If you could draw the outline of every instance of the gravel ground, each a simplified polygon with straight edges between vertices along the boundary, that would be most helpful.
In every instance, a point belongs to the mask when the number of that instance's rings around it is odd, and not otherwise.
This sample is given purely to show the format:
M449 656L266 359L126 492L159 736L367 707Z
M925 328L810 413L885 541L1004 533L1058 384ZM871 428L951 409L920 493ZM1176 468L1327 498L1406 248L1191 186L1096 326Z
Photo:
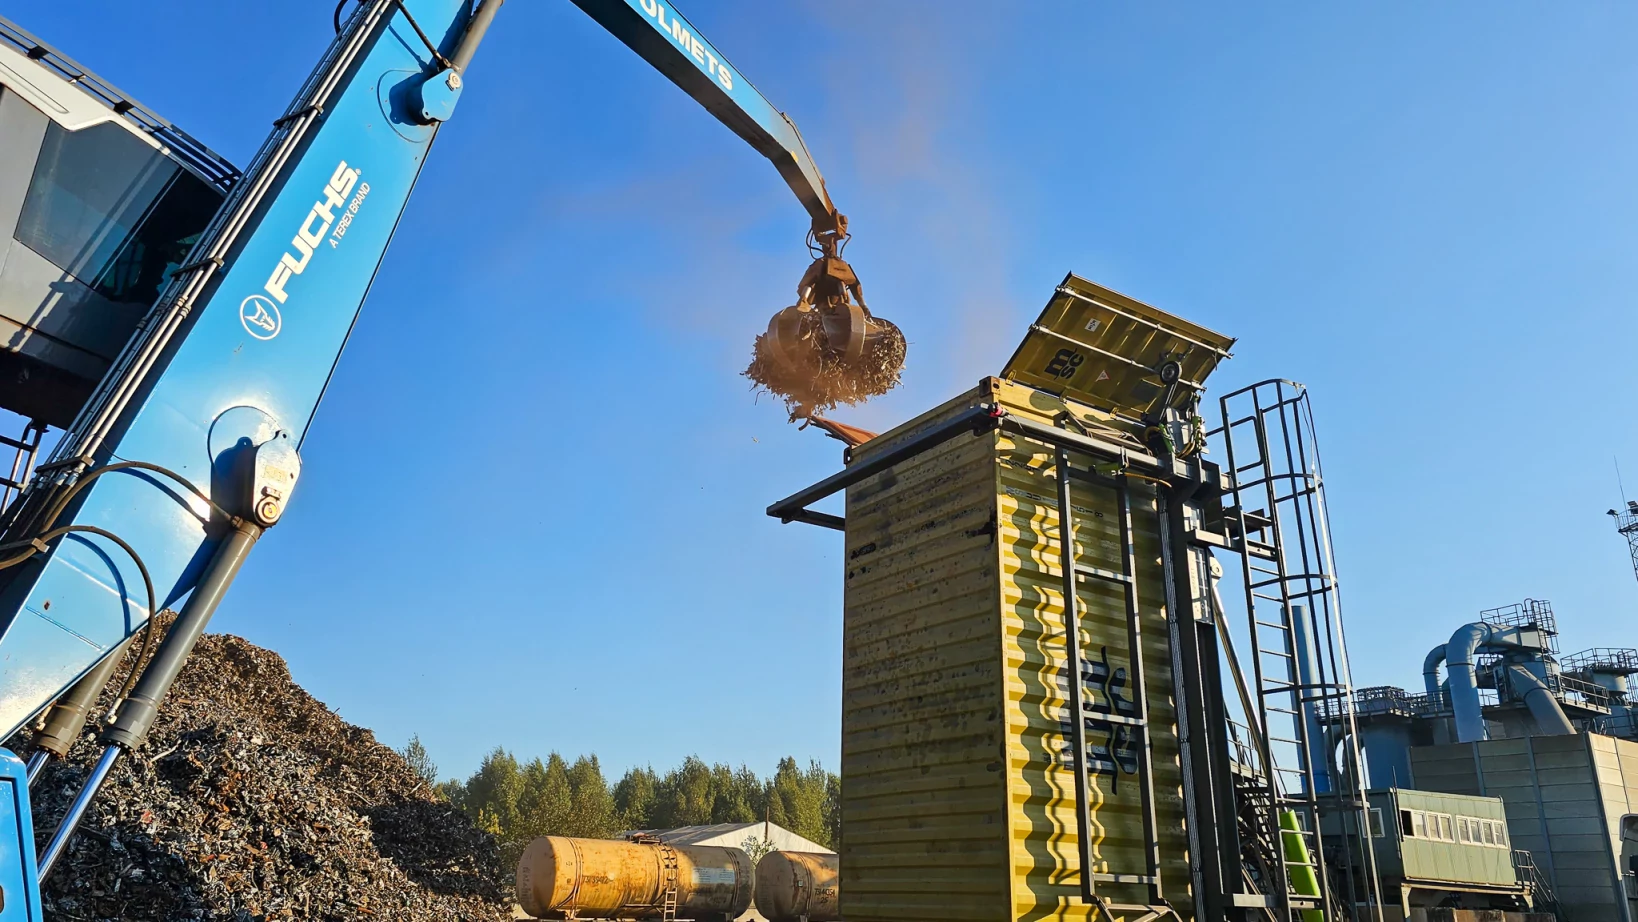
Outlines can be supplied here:
M46 914L52 922L104 920L355 920L379 917L401 922L511 919L510 871L502 867L494 840L433 794L397 753L376 741L370 731L348 724L294 683L282 658L233 635L206 635L177 683L144 750L121 760L44 891ZM36 832L42 848L100 748L87 736L66 762L52 764L34 789ZM10 743L25 759L30 750L26 731Z

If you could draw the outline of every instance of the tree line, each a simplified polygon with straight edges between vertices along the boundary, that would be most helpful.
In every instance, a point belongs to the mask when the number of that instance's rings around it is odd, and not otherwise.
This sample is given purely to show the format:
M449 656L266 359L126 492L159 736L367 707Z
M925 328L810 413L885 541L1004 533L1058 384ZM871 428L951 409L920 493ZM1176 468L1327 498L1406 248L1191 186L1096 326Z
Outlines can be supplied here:
M770 821L831 849L838 847L840 831L840 779L814 760L804 769L792 757L781 759L772 777L763 778L747 766L709 765L694 755L663 774L648 766L629 769L615 784L609 784L595 755L581 755L571 762L557 753L523 762L502 747L495 748L469 778L436 782L437 770L416 737L401 753L438 793L499 839L508 861L514 860L531 839L545 835L609 838L626 831L694 825Z

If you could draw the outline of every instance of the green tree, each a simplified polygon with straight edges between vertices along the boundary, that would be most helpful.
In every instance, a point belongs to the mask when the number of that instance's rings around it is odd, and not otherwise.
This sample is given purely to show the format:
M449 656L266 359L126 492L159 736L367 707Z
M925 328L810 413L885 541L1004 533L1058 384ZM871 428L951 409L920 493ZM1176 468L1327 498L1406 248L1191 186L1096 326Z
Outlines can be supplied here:
M571 809L565 831L560 834L589 838L606 838L617 832L613 796L601 771L600 765L595 755L579 757L567 771L567 778L570 790Z
M613 789L613 807L617 817L617 824L621 830L629 830L659 828L655 820L657 791L661 781L651 766L628 770Z
M436 796L448 802L455 807L465 812L466 808L466 784L458 779L449 779L435 786L434 791Z
M463 809L482 827L496 833L510 828L517 822L517 807L524 783L521 769L516 759L503 748L497 747L484 759L476 773L469 778L465 786Z
M806 771L799 768L794 758L786 757L780 761L770 786L769 816L772 821L804 837L821 844L827 844L831 837L826 821L825 806L829 775L817 761L812 761Z
M655 822L661 828L712 823L715 794L710 767L695 756L688 756L682 765L668 773L662 780L657 793Z
M572 808L572 796L566 762L560 754L553 752L544 763L538 757L523 768L523 785L518 801L517 820L506 838L527 841L539 836L561 834L569 825Z
M746 852L750 860L750 864L754 869L761 859L775 849L773 842L758 835L749 835L742 840L739 847Z
M839 776L834 773L827 773L826 792L824 807L825 827L828 833L828 838L816 840L837 852L842 851L842 818L841 785Z
M437 767L417 735L412 736L403 749L398 752L414 772L430 787L437 785Z
M629 769L611 789L595 755L581 755L571 764L558 753L523 764L499 746L465 782L451 780L437 786L438 792L498 838L508 862L515 859L532 839L543 834L602 839L628 829L658 829L714 823L753 822L766 818L816 842L833 847L840 841L840 780L815 761L802 770L794 758L782 758L772 778L764 780L746 765L735 770L722 763L711 765L692 755L662 776L649 766Z

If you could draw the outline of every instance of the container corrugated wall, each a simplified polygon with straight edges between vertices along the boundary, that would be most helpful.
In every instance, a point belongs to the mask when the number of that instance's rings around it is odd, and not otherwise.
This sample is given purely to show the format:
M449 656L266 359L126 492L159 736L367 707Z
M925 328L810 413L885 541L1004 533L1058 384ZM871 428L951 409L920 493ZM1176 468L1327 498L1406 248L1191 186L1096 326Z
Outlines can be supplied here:
M1066 765L1067 694L1052 457L992 432L980 437L959 436L849 490L844 632L842 910L849 922L982 919L1091 919L1096 910L1080 901L1073 772ZM1165 883L1169 899L1186 914L1191 905L1157 512L1152 491L1140 486L1131 492ZM1128 753L1121 752L1113 772L1092 777L1094 853L1100 873L1145 873L1138 778ZM1124 598L1115 588L1082 583L1084 658L1130 674ZM867 444L863 458L981 401L998 402L1014 413L1049 421L1062 404L1028 388L990 378L977 389ZM1119 571L1121 556L1113 490L1076 485L1077 545L1094 565ZM1143 902L1143 888L1102 882L1098 891L1118 902ZM1108 704L1101 682L1088 701ZM1107 745L1093 732L1089 745Z
M995 504L993 438L959 437L848 491L847 509L842 742L843 808L842 915L849 920L994 920L1009 898L1003 786L997 557L992 536ZM931 423L968 405L961 400L908 425Z
M1080 878L1073 772L1068 760L1069 709L1057 500L1052 452L1039 446L1003 438L998 459L1008 765L1015 918L1085 918L1092 913L1079 899ZM1188 908L1189 866L1175 713L1158 510L1153 488L1140 482L1129 489L1142 631L1163 874L1171 900ZM1120 741L1097 731L1087 733L1089 747L1114 752L1090 773L1094 872L1142 876L1147 871L1135 733ZM1078 596L1085 665L1114 681L1089 683L1088 705L1124 709L1137 691L1124 677L1132 676L1125 595L1117 583L1082 579ZM1078 558L1106 570L1121 571L1123 554L1115 490L1076 482L1071 492ZM1147 903L1147 887L1099 883L1098 892L1118 903Z

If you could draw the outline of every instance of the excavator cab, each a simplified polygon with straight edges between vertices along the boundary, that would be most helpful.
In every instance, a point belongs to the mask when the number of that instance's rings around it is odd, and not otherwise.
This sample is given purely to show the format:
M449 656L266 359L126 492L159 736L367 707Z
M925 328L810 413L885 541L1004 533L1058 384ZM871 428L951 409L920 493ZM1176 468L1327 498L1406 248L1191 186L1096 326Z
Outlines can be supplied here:
M220 206L238 171L188 136L11 23L0 18L0 406L39 424L62 428L69 425Z

